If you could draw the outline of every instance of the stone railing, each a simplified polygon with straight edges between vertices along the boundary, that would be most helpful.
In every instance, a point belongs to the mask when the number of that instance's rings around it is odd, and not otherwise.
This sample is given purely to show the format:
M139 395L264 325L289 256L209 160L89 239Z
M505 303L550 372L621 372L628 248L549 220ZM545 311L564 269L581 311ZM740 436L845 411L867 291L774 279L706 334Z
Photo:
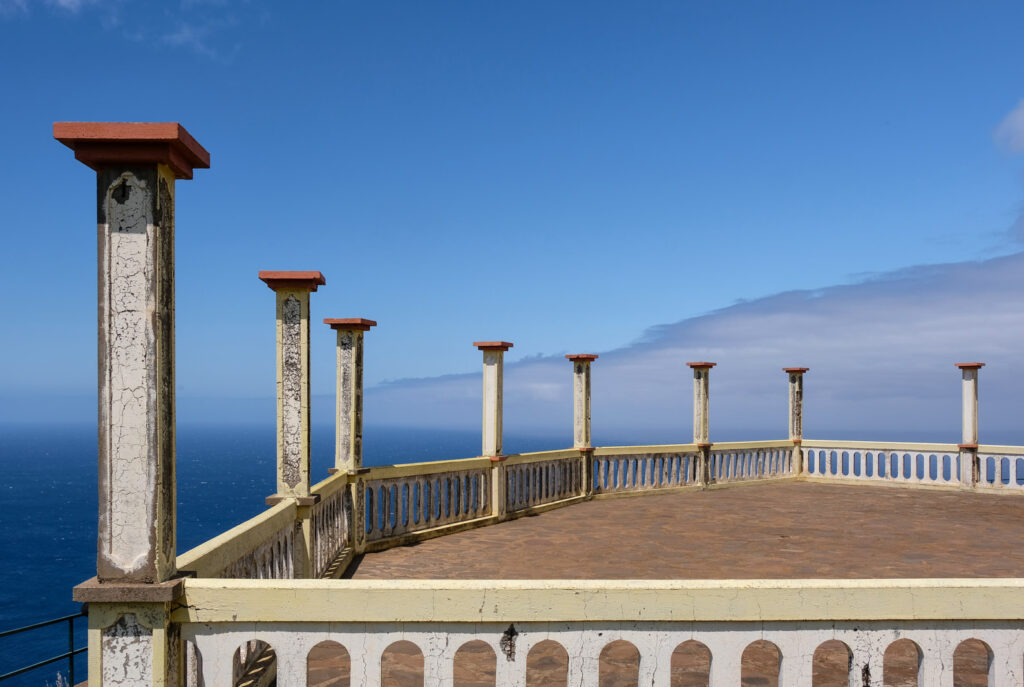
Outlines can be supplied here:
M491 460L484 458L468 459L370 468L366 474L358 476L355 486L357 513L364 515L364 526L356 531L364 534L367 545L374 543L378 549L409 540L409 535L436 536L492 515L491 502Z
M515 455L507 457L503 465L505 488L505 510L510 514L579 498L585 495L584 463L579 451L567 450Z
M398 651L405 671L423 670L424 684L451 684L470 648L475 658L468 670L496 685L533 685L542 663L560 684L596 685L610 671L626 672L624 684L668 685L678 660L688 661L687 670L712 687L737 687L752 668L750 651L757 647L763 658L753 669L781 685L812 685L823 652L836 654L829 663L852 684L890 684L897 670L893 654L911 652L909 684L953 685L955 670L963 672L963 648L980 650L980 670L990 685L1018 685L1024 646L1024 580L937 580L499 581L387 581L309 580L279 582L186 580L184 602L172 615L189 652L197 657L196 685L230 685L239 665L238 650L249 642L263 642L274 653L277 684L287 687L311 684L319 662L334 656L334 676L347 669L351 684L379 684L389 661ZM608 661L612 649L621 658Z
M630 492L642 492L692 486L697 485L699 476L698 464L701 454L697 447L692 445L675 445L596 448L592 460L592 491L595 496L606 494Z
M297 519L297 507L293 501L278 503L259 515L178 556L176 561L178 570L201 578L288 579L295 577L295 558Z
M839 442L807 440L803 444L805 455L805 474L811 478L828 480L917 485L959 487L965 484L960 466L961 460L958 446L954 444L883 443L877 442Z
M979 472L976 486L980 488L988 488L1000 490L1011 490L1024 491L1024 447L981 445L978 450Z
M792 461L793 442L763 442L722 443L714 444L709 453L709 474L711 483L743 482L788 477L794 476Z
M353 552L350 535L353 516L351 494L348 488L348 474L335 474L312 487L311 492L318 499L311 509L311 553L313 576L318 577L333 577L340 573L351 559Z

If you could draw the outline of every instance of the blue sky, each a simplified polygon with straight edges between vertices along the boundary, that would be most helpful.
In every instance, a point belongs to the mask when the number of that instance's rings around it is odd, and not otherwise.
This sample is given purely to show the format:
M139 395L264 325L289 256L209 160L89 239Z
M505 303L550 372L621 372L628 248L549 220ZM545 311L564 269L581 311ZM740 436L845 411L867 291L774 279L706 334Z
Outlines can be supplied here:
M690 358L718 355L716 408L733 411L731 426L759 428L776 410L748 408L754 375L779 376L783 364L817 364L808 394L836 401L818 411L821 429L919 411L913 429L936 431L958 400L953 357L988 357L983 400L1009 427L1021 404L1009 390L1024 387L1020 358L1021 277L1013 258L1024 246L1024 67L1019 38L1024 12L1021 3L852 3L514 2L277 3L0 0L4 245L0 260L4 354L0 360L0 408L8 419L91 419L95 371L94 175L50 136L53 120L180 121L212 154L212 168L177 186L177 349L180 417L214 419L248 411L273 393L273 296L255 277L259 269L321 269L329 283L313 296L313 317L369 316L381 324L367 336L367 420L402 424L416 417L476 427L475 400L439 402L452 375L479 373L474 339L510 339L509 381L566 352L603 352L595 368L595 420L688 428L689 388L681 364ZM797 316L821 301L814 325L887 363L899 388L871 386L857 356L794 326L791 340L757 326L765 316ZM334 371L331 332L314 327L314 391L329 411ZM908 401L882 414L857 416L851 401L879 390ZM508 401L510 417L541 425L551 414L537 396ZM552 370L546 393L569 412L568 370ZM634 372L601 377L601 364L618 356ZM724 317L739 334L713 336L701 327ZM904 330L881 348L873 325ZM949 393L950 403L927 413L919 402ZM663 398L656 412L621 399ZM655 360L645 354L654 339L671 353Z

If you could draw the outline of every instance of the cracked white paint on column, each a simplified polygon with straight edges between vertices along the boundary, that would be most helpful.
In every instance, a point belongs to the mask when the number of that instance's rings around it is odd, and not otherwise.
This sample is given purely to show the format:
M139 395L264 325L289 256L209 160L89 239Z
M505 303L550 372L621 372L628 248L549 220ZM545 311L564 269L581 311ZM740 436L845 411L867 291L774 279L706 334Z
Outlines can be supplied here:
M978 444L978 368L962 368L962 444Z
M802 416L803 394L803 374L797 373L789 373L789 439L802 439Z
M591 444L591 366L589 361L575 360L574 365L573 385L574 411L574 446L578 448L589 448Z
M342 471L356 470L362 466L362 384L363 362L363 331L339 329L337 333L337 361L336 418L337 426L335 467Z
M693 439L694 443L709 443L709 368L694 368Z
M111 626L103 630L101 642L102 650L102 685L106 687L117 685L132 686L153 684L153 642L152 631L139 623L135 615L130 613L122 616Z
M303 452L303 364L301 331L302 327L302 309L300 301L292 295L284 299L281 308L281 419L280 429L281 445L281 480L293 489L300 481Z
M98 574L104 580L161 581L174 573L174 540L173 239L173 177L156 167L99 176L103 193L100 209L99 240L99 426L100 498Z
M496 456L501 455L502 447L502 403L503 351L497 350L483 350L483 425L482 456Z

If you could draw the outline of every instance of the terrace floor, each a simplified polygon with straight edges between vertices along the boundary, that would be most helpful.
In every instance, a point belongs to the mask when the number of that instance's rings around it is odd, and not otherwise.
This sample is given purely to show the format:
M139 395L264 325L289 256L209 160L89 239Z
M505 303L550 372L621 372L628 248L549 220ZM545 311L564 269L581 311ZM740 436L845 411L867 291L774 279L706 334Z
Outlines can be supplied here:
M364 556L347 575L357 579L662 579L1024 577L1024 499L1006 495L873 486L854 486L801 482L742 485L720 489L653 494L593 501Z

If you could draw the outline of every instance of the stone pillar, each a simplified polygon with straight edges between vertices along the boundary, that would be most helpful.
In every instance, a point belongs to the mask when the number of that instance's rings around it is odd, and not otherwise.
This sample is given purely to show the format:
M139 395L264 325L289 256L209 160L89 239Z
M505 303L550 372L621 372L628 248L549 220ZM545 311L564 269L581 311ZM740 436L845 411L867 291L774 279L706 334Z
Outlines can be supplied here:
M363 384L364 332L377 325L376 321L360 318L324 319L325 323L337 332L336 430L335 465L329 472L355 472L362 468Z
M711 444L709 436L709 370L717 364L710 362L687 362L688 366L693 369L694 379L693 428L693 443L697 446L699 453L696 468L696 482L705 487L713 481L710 471L710 452Z
M174 199L176 179L192 179L192 169L209 167L209 155L178 123L87 123L63 122L54 124L54 137L75 151L76 158L97 172L98 260L99 513L97 575L99 581L151 583L169 580L175 573L175 397L174 368Z
M962 371L962 438L959 446L960 456L960 472L961 484L966 487L972 487L977 484L980 477L980 468L977 457L978 447L978 373L984 363L973 362L955 364Z
M482 435L482 456L493 457L502 456L502 410L503 354L514 345L510 342L496 341L473 343L483 353L483 412Z
M698 445L710 443L709 432L709 370L717 364L710 362L687 362L688 366L693 369L694 378L693 429L693 443Z
M310 294L327 281L319 271L260 271L259 276L276 294L277 444L277 492L267 499L268 504L276 503L285 498L299 498L299 505L309 505L310 469L310 442L309 423L310 401L309 308Z
M573 447L580 451L580 461L579 466L581 483L580 488L580 496L593 496L593 448L591 444L591 363L599 357L594 354L574 354L564 356L573 363L573 407L574 411L573 432Z
M573 363L573 401L574 415L573 432L574 448L581 449L587 449L591 447L591 363L599 357L594 354L575 354L564 356Z
M788 424L789 440L794 443L791 455L791 468L793 476L803 474L803 452L801 447L803 435L803 375L810 369L805 367L789 367L782 370L788 374Z
M176 179L191 179L195 168L209 168L209 154L178 123L96 123L66 122L54 124L53 136L73 150L77 159L96 171L98 240L98 444L99 505L97 578L74 587L73 599L89 605L89 683L98 687L126 684L177 685L182 675L179 626L169 623L170 610L182 593L182 582L176 576L175 469L174 292L174 203Z

